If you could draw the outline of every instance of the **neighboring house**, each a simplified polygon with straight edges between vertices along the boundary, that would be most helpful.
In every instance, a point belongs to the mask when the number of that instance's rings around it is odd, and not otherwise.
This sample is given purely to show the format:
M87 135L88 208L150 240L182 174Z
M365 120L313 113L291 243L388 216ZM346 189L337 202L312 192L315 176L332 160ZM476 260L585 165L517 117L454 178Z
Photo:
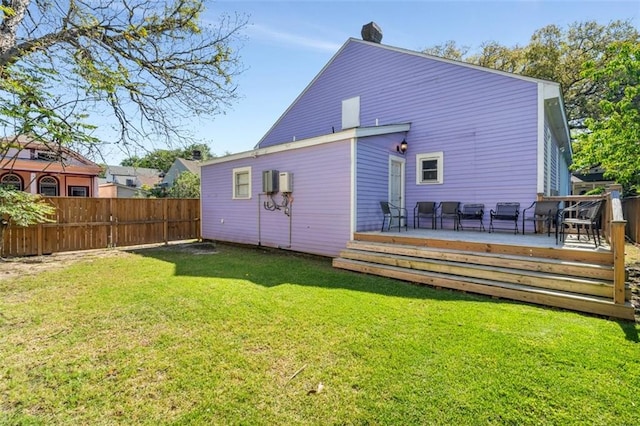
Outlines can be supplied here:
M105 182L100 184L100 197L115 197L130 198L136 196L145 187L152 188L161 182L162 178L162 171L155 169L125 166L107 166L105 173Z
M603 178L605 170L600 167L594 167L587 172L589 173L573 173L571 177L572 187L572 195L582 195L596 188L606 188L615 183L615 181Z
M3 146L10 146L0 159L0 185L10 186L22 191L49 196L65 196L98 197L98 176L101 170L98 165L69 149L53 144L49 146L43 143L37 142L30 137L22 135L16 138L4 138L0 142Z
M356 231L379 231L383 220L379 202L388 201L406 207L410 216L417 201L459 201L463 203L484 203L486 219L497 202L519 202L523 210L541 194L567 195L570 190L571 145L559 84L494 70L368 41L349 39L270 129L253 150L207 161L201 167L202 238L276 247L336 257Z
M142 190L137 188L124 185L116 183L110 183L105 180L107 179L99 179L99 197L104 198L133 198L139 196Z
M171 187L180 174L186 171L190 172L200 177L200 162L198 161L177 158L171 166L165 175L162 181L161 185L167 187Z

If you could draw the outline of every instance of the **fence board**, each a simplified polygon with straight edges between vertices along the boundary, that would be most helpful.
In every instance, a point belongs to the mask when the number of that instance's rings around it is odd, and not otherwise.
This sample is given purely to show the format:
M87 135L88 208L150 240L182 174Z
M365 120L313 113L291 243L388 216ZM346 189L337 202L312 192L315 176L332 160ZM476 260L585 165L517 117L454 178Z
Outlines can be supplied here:
M60 252L146 244L200 238L199 199L136 199L61 197L45 197L57 210L52 218L55 222L41 225L41 237L39 238L37 225L25 228L11 227L5 234L3 244L5 256L25 256L38 254L39 249L44 254Z
M633 242L638 243L640 242L640 197L636 197L634 198L627 198L622 201L623 212L624 216L627 221L626 230L626 236L630 238Z

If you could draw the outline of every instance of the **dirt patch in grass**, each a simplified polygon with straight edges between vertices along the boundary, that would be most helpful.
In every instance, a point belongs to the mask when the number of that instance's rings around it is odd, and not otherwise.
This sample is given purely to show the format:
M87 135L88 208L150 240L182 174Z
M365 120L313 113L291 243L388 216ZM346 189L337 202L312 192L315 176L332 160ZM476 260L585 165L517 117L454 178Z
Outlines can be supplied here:
M38 274L42 272L62 269L77 262L85 261L90 262L105 258L109 258L127 256L134 253L150 249L163 249L188 253L194 255L212 254L216 253L216 248L214 243L210 242L183 242L167 245L159 244L134 247L117 248L60 253L48 255L10 258L0 260L0 280L14 279L20 277Z

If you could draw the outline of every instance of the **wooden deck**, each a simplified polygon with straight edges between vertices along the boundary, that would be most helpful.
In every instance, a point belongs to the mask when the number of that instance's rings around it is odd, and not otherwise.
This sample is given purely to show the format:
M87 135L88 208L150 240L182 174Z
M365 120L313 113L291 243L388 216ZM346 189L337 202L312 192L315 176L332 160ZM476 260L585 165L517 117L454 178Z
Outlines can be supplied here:
M565 242L557 244L553 234L515 234L508 232L489 232L416 229L399 232L376 232L356 233L340 256L332 261L335 267L439 287L447 288L612 317L633 320L634 314L628 287L624 292L624 303L614 303L614 253L606 243L597 248L583 237L580 241L575 235L568 235Z

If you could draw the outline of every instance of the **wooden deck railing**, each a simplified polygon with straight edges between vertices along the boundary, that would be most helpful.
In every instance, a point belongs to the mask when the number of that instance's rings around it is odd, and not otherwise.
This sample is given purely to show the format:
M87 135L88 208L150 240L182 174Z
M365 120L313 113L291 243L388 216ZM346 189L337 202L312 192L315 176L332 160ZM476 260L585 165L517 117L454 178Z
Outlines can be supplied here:
M610 246L613 256L614 278L614 288L613 301L617 304L625 304L625 279L626 275L625 270L625 231L626 221L624 218L620 196L620 188L614 186L606 194L591 196L553 196L551 197L539 196L539 200L559 201L563 203L565 208L582 201L587 201L604 200L606 203L601 220L602 232L603 236Z

